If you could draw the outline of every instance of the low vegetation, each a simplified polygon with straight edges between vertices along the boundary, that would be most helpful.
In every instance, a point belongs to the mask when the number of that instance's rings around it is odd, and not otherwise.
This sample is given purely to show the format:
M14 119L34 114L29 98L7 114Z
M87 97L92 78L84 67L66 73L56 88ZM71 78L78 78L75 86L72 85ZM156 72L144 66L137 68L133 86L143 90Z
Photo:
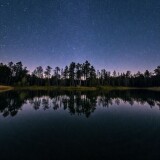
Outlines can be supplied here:
M145 90L160 91L160 87L150 87L146 88L130 87L117 87L107 86L91 87L87 87L79 86L75 87L61 86L58 87L54 86L13 86L15 87L7 86L0 86L0 92L2 92L12 90L37 90L52 91L56 90L69 91L96 91L100 90L104 91L119 90Z

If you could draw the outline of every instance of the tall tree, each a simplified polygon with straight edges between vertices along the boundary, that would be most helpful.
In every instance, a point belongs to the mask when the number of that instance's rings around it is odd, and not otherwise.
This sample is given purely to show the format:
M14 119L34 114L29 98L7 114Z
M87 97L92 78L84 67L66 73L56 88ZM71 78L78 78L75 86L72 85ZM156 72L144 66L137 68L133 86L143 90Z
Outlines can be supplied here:
M45 85L50 85L50 81L51 73L52 68L49 66L47 66L45 72L44 71L45 76L47 79L47 84Z
M76 65L76 78L79 82L80 87L81 86L81 82L82 74L82 64L78 63Z
M39 78L43 78L43 70L42 66L38 66L33 72L32 74Z
M144 73L144 75L147 79L148 78L152 75L151 74L147 69Z
M67 85L67 80L69 76L69 69L67 65L64 70L63 77L64 75L64 85Z
M71 86L75 85L74 81L75 77L75 68L76 66L75 62L72 62L69 67L69 73L70 85L73 85Z
M64 70L64 79L68 79L69 73L69 69L67 65Z
M90 64L86 59L85 63L83 63L82 69L84 77L85 83L86 86L87 84L87 80L89 77L90 68Z
M90 86L94 85L96 80L96 72L94 67L92 66L91 65L90 71L89 75L90 73Z
M154 71L156 75L156 76L160 76L160 66L158 66Z
M51 76L51 71L53 69L49 66L47 66L45 72L44 71L45 77L49 79Z
M7 84L9 84L10 76L11 78L11 70L7 65L3 65L1 62L0 67L0 83Z
M13 67L13 72L15 73L13 73L15 80L15 82L19 84L20 86L22 82L22 79L26 78L28 73L27 67L23 67L23 66L22 62L17 62Z
M60 75L59 71L60 73L60 68L59 67L55 67L54 74L54 75L56 79L56 83L58 87L58 80L60 79Z

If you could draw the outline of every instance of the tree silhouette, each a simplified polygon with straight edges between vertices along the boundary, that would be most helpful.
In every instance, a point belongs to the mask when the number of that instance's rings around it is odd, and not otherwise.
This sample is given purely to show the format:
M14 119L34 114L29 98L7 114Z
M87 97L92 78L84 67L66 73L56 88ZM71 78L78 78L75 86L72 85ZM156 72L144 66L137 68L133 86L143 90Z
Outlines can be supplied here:
M64 85L67 85L67 80L69 76L69 69L67 65L64 70L64 77L65 81Z
M78 63L76 66L76 79L80 82L77 84L81 86L81 82L82 74L82 64Z
M1 62L0 67L0 82L6 84L4 83L9 84L9 81L12 73L10 68L5 65L4 66Z
M45 77L49 79L51 76L51 72L52 68L49 66L47 66L45 72L44 73Z
M30 75L26 67L23 66L22 62L17 62L15 65L13 62L9 62L8 65L1 63L0 64L0 84L9 85L38 85L42 86L46 85L67 86L106 86L104 85L111 86L118 86L141 87L155 87L160 86L160 66L159 66L155 69L153 73L148 70L147 70L143 73L142 74L139 70L136 74L131 74L131 71L127 71L126 73L117 73L115 70L111 76L111 72L104 69L100 70L96 70L93 65L92 65L87 61L86 60L83 64L73 62L69 64L71 65L65 67L64 69L57 66L54 70L54 74L52 76L51 74L52 68L49 66L47 66L44 72L41 66L37 67Z
M59 67L56 67L54 71L54 75L56 79L56 83L58 87L58 81L60 78L60 73L59 75L60 69Z
M158 66L154 71L157 76L160 76L160 66Z
M49 66L48 65L44 73L45 77L46 79L47 77L47 85L50 85L50 80L49 80L51 76L51 72L52 68Z
M69 73L70 85L73 86L75 85L74 81L75 77L75 69L76 65L75 62L72 62L69 67Z
M84 77L84 79L86 83L85 83L87 86L87 80L89 77L90 67L90 63L87 61L86 60L84 64L83 62L82 70Z
M37 67L35 70L34 70L32 74L39 78L43 78L43 70L42 66Z

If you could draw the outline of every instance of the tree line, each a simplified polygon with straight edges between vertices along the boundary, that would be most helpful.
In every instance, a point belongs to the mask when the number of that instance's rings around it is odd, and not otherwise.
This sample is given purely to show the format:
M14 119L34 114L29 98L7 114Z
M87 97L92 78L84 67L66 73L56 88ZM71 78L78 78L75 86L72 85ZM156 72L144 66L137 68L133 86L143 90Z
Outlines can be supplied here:
M0 84L5 85L31 86L35 85L40 86L115 86L138 87L147 87L160 86L160 66L159 66L152 72L151 72L147 70L143 73L139 71L133 75L130 70L125 73L120 73L115 71L111 72L104 69L100 70L96 70L93 65L90 64L90 62L86 61L83 64L72 62L67 66L64 67L66 68L55 67L54 70L51 66L47 66L45 69L41 66L36 67L34 71L31 74L27 68L27 67L23 66L22 62L18 62L14 64L12 61L7 64L0 63Z

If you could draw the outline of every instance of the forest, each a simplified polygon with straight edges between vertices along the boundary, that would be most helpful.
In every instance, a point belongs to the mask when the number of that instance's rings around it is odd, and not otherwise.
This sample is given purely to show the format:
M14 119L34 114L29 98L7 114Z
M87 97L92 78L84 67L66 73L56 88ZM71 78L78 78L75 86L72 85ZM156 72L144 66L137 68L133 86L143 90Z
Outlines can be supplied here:
M90 62L86 61L83 64L72 62L67 66L65 68L55 67L54 70L51 66L47 66L45 69L41 66L36 67L33 72L29 71L26 66L23 66L22 62L18 62L16 63L10 62L7 64L0 63L0 85L21 86L75 86L73 87L80 86L86 86L90 87L95 86L114 86L137 87L155 87L160 86L160 66L157 66L152 73L148 70L147 70L143 73L142 74L139 70L137 73L132 74L130 70L125 73L120 73L115 71L111 72L104 69L100 70L96 70L93 65L90 64Z

